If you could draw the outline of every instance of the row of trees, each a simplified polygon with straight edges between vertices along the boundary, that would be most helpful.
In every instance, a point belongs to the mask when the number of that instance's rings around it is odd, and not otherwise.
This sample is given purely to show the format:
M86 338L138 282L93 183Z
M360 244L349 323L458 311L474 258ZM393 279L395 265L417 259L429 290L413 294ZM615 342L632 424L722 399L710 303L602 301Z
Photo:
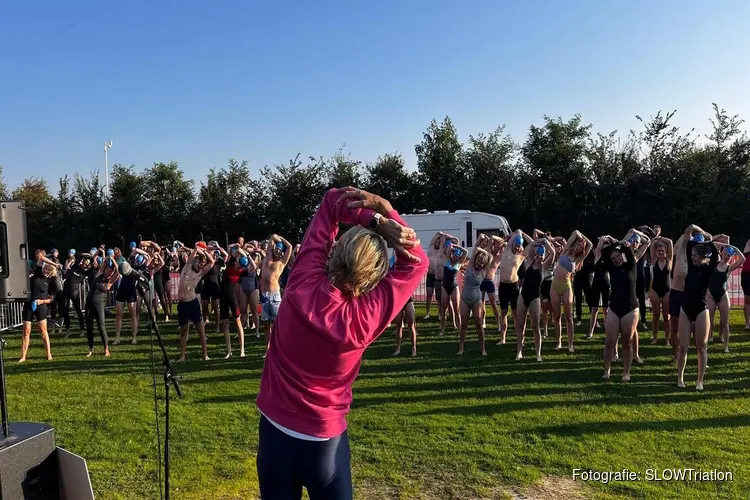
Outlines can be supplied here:
M594 236L607 233L620 234L633 225L660 223L667 234L675 235L691 222L735 236L738 242L750 236L750 140L742 128L742 120L713 105L712 133L701 140L671 124L675 113L659 113L648 120L640 120L644 128L624 135L595 133L578 115L567 120L545 117L543 123L531 126L524 143L516 143L501 127L488 134L472 135L463 145L451 120L432 121L416 147L417 171L408 171L400 154L387 154L366 165L341 151L331 158L295 158L284 164L261 168L259 176L252 176L247 163L231 160L226 168L212 169L198 187L186 178L176 163L158 163L140 172L133 166L114 165L110 184L111 196L107 201L96 172L88 178L78 175L60 178L58 195L52 195L43 179L28 179L10 195L27 203L29 238L32 247L83 247L100 242L115 245L141 234L146 238L195 240L201 233L207 239L262 237L274 231L299 241L324 191L332 186L354 185L384 195L401 212L467 209L505 215L512 227L548 229L562 235L576 228Z

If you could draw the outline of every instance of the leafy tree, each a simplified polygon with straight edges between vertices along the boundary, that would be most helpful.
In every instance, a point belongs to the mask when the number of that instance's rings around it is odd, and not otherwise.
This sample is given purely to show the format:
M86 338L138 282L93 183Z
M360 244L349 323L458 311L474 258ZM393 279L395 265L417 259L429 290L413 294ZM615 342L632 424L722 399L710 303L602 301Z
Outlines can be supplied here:
M457 132L450 119L446 116L440 125L433 119L424 135L422 142L415 146L418 173L422 196L421 203L427 210L453 210L466 208L465 200L458 196L457 189L465 179L461 161L462 151L462 145L459 140Z
M9 195L8 188L5 180L3 171L3 167L0 165L0 199L8 199Z
M378 194L389 200L400 213L410 213L420 209L415 198L417 191L417 177L407 171L401 154L387 154L378 158L374 164L366 166L366 175L363 185L365 190Z
M52 215L54 206L53 202L53 198L49 192L47 184L43 179L33 177L23 181L22 185L15 189L11 195L11 200L23 201L26 207L27 225L27 239L31 248L50 248L51 239L49 229L52 225Z

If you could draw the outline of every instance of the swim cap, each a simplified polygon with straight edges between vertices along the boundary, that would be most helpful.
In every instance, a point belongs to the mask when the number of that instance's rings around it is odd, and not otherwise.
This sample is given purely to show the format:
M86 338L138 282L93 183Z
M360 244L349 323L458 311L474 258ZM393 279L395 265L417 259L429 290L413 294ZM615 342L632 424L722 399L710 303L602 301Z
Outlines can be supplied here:
M513 243L518 246L522 246L524 241L524 240L521 236L517 236L513 239Z
M248 266L249 262L247 257L245 256L241 256L238 260L239 265L244 268L245 268Z
M201 241L198 241L196 244L196 248L206 249L207 246L205 242Z
M76 254L76 250L74 249L70 249L68 253L69 255L74 256Z
M537 246L536 250L536 254L539 255L543 255L545 254L545 250L544 246Z
M448 247L449 247L453 244L452 243L450 240L446 240L445 245L443 246Z
M691 241L697 242L698 243L702 243L706 240L705 239L704 235L699 233L691 237Z
M629 238L629 242L632 244L639 243L640 241L640 237L638 234L634 234Z
M114 250L112 249L108 249L106 253L107 256L114 256Z
M169 249L171 253L172 252L175 252L176 250L176 249L174 246Z
M97 254L97 249L94 247L93 246L90 250L90 254L95 255Z
M285 246L283 242L277 242L275 245L275 246L278 250L283 251L285 250Z
M733 247L727 247L726 252L728 255L733 256L735 252Z
M134 260L134 261L136 265L142 265L145 259L143 255L137 254Z
M460 257L461 255L461 250L459 248L455 248L453 251L453 255L456 257Z
M213 253L215 257L219 258L220 256L221 258L221 252L217 250L216 249Z
M130 250L131 250L135 249L137 245L136 244L135 242L131 241L129 245Z
M52 255L53 254L56 252L58 252L59 253L57 249L55 248L54 247L51 251Z
M97 256L96 259L97 263L100 264L101 264L103 260L101 256Z

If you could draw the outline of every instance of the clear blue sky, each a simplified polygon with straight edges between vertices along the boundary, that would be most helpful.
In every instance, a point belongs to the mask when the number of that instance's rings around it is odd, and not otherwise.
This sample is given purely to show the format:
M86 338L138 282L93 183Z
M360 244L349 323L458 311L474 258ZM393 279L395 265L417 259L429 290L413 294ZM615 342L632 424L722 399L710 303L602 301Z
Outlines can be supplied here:
M178 161L189 177L200 180L211 166L224 166L229 158L247 159L254 171L266 164L282 163L296 154L330 156L344 143L353 156L367 162L386 152L402 152L410 169L415 166L414 146L431 119L450 115L463 138L504 125L516 139L523 139L530 123L539 123L542 114L567 117L579 111L599 132L636 127L634 115L678 108L678 124L707 132L712 100L750 120L750 23L750 2L714 0L502 1L387 0L373 1L196 1L192 0L66 1L7 1L0 16L0 163L12 188L31 175L44 177L54 191L61 174L87 173L103 167L103 141L114 140L109 161L146 167L155 161Z

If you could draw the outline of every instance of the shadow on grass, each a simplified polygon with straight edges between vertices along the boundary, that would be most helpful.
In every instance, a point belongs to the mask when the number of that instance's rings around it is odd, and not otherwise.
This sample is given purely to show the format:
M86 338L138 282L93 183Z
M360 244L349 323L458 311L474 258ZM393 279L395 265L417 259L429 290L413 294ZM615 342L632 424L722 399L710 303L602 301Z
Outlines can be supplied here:
M550 426L537 427L524 432L531 432L545 436L551 435L576 437L588 434L609 434L623 432L658 431L669 432L691 430L748 427L750 423L750 414L743 414L720 417L654 421L626 421L592 422L576 424L566 424Z

